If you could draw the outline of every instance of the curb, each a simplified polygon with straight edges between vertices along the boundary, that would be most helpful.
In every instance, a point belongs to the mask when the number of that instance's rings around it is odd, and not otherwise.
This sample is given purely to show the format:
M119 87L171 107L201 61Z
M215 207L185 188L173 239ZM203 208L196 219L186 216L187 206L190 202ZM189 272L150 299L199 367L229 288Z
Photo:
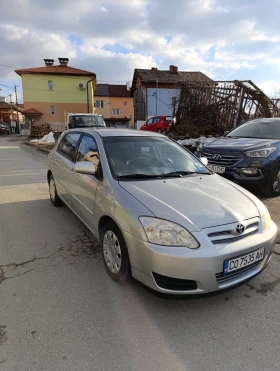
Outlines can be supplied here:
M32 147L41 152L46 153L48 153L52 150L50 149L49 149L41 147L35 143L31 143L28 141L23 142L25 143L25 145Z

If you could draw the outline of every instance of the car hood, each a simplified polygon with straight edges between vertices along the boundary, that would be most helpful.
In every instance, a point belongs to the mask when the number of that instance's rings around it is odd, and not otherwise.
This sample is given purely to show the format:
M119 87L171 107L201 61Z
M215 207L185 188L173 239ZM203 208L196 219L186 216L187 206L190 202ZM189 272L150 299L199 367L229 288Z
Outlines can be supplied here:
M191 231L199 231L204 228L227 224L237 222L255 217L259 217L261 213L260 201L254 196L228 181L217 175L212 175L190 176L182 178L178 178L128 182L122 181L118 184L126 191L148 208L156 217L173 221L184 226Z
M245 138L232 138L226 137L224 138L218 138L209 143L208 143L203 146L203 150L209 149L210 150L226 150L230 152L241 152L271 146L279 143L279 140L267 139Z

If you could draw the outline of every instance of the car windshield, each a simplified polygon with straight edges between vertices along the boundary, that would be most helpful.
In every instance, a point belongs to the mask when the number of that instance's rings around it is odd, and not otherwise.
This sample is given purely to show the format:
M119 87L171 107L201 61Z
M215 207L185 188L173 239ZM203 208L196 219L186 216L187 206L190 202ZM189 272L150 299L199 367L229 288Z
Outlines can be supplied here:
M182 147L178 144L167 138L153 137L123 136L125 137L106 137L102 139L104 143L108 159L113 175L118 178L137 179L144 179L166 177L180 177L189 175L194 173L205 174L210 174L209 170L197 159Z
M98 116L94 115L91 116L87 115L80 115L78 116L73 116L76 124L76 127L106 127L106 125L102 116Z
M230 132L227 136L228 137L252 138L265 139L280 139L280 119L276 120L255 120L247 122Z

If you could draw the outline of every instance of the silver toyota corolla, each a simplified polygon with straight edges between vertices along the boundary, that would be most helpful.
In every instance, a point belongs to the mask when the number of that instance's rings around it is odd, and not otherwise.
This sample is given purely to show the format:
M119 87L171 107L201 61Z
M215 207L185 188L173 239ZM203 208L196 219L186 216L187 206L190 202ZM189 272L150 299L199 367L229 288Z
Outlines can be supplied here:
M213 173L194 156L178 144L164 136L154 133L107 128L92 130L82 129L65 131L49 156L48 181L51 201L56 207L62 203L66 204L98 238L102 246L105 266L108 273L114 280L127 281L133 277L153 289L164 293L177 294L198 294L211 292L227 288L240 283L260 273L269 262L275 245L277 229L263 203L247 191Z

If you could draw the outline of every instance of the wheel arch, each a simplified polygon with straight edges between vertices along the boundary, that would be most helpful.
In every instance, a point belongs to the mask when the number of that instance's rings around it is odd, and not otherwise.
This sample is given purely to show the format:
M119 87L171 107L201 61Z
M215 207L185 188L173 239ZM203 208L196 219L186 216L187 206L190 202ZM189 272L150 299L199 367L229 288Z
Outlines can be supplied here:
M48 170L47 175L48 185L50 182L50 178L52 174L51 170Z

